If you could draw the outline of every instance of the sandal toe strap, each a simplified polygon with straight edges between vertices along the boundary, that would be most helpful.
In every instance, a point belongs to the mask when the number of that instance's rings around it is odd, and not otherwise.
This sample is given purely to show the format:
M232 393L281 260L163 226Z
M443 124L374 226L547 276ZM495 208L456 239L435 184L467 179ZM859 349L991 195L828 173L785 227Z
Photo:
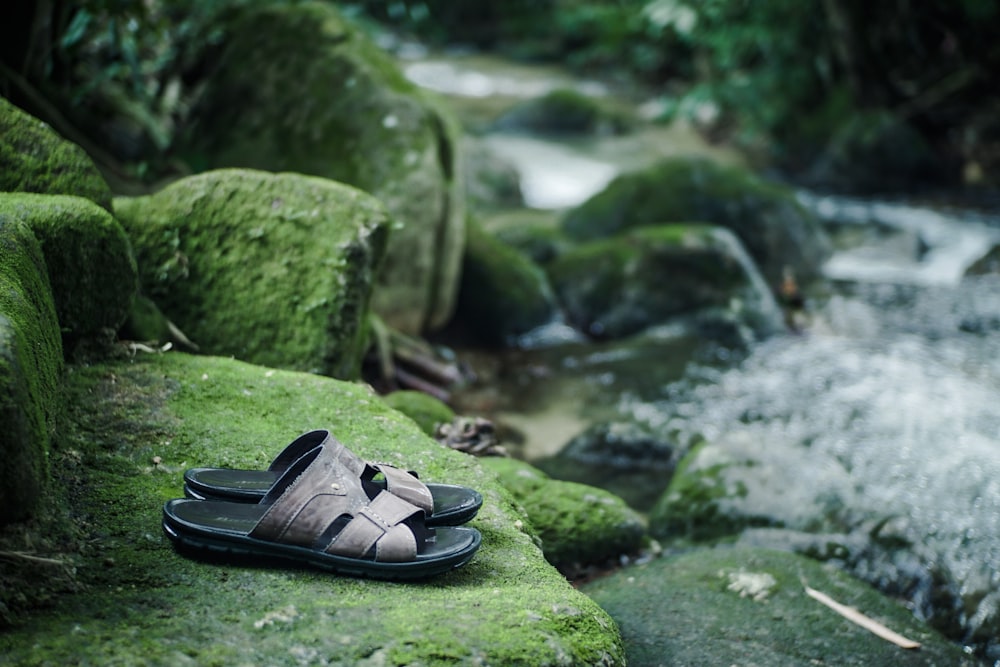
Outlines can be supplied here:
M389 493L382 492L367 505L361 508L344 528L337 533L326 549L328 553L352 557L368 554L374 545L375 551L375 560L381 562L404 562L413 560L418 552L418 546L413 531L401 522L421 511L417 507Z
M399 497L423 510L427 516L433 515L434 507L433 497L428 487L413 474L387 464L370 463L370 466L384 475L386 482L386 490L392 494Z

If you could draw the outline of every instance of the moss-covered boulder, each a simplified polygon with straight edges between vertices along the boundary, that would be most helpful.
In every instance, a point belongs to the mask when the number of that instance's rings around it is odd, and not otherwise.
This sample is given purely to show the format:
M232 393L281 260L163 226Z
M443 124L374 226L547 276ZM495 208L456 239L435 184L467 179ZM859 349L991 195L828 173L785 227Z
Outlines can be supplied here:
M424 392L413 390L403 390L392 392L384 396L384 401L392 408L411 418L421 429L425 434L433 436L438 426L442 424L450 424L455 417L455 413L447 404Z
M489 217L483 221L483 226L500 241L519 250L535 263L542 267L575 245L574 241L567 237L558 224L557 214L552 211L533 209L519 209Z
M470 219L455 323L480 342L491 345L512 344L517 337L552 321L556 315L555 298L544 271L518 250L499 241L483 229L477 221Z
M10 195L0 196L0 425L0 525L30 516L38 505L46 486L49 467L50 442L61 403L59 383L63 360L58 321L41 246L23 217L8 206Z
M637 124L636 119L622 107L617 106L611 99L595 97L573 89L556 89L536 98L520 102L499 117L494 124L497 130L561 136L587 135L604 136L625 134Z
M83 591L64 595L50 609L24 610L0 636L0 651L10 664L280 664L379 665L489 664L504 665L623 665L624 658L617 628L607 615L547 563L529 535L517 527L518 515L505 488L472 457L441 446L365 387L308 374L275 370L229 359L170 353L70 369L67 386L70 409L61 427L59 462L73 505L68 520L79 522L87 549L62 556L74 561ZM182 494L182 471L196 465L261 468L299 432L326 427L361 456L417 470L424 480L463 484L480 490L486 503L472 525L483 534L482 548L468 565L425 582L399 583L339 577L324 572L234 561L195 560L176 553L161 532L161 504ZM19 592L3 587L4 602Z
M196 120L179 150L195 168L243 167L274 171L291 171L326 177L366 190L380 199L397 221L373 307L390 326L411 334L443 325L451 315L458 286L464 231L464 195L457 123L414 84L405 79L396 63L329 3L313 2L252 7L236 12L219 27L225 36L221 49L208 53L210 71L203 96L190 116Z
M947 184L958 185L960 170L958 161L949 162L936 153L918 130L897 114L885 109L850 114L833 130L829 142L803 179L813 186L843 192L867 193L886 192L910 192L922 186L942 187Z
M547 265L548 274L569 322L585 333L598 338L620 338L678 317L689 316L708 309L721 309L751 329L755 335L767 335L782 329L782 317L771 293L736 237L728 229L700 224L675 224L632 228L614 237L581 244Z
M74 195L89 199L111 212L112 196L110 188L92 161L80 147L64 139L47 125L0 97L0 192L25 192Z
M77 345L85 341L106 344L113 340L116 332L125 320L132 306L138 287L137 267L130 242L118 220L101 207L86 199L73 196L17 193L0 195L0 209L27 222L40 242L47 268L66 353L70 354Z
M368 193L319 177L235 169L214 171L183 179L150 196L116 199L116 210L134 243L143 292L155 301L166 316L204 352L229 355L270 366L308 371L343 378L356 378L366 343L365 322L378 265L383 256L391 221L383 206Z
M911 666L951 665L969 667L979 664L974 657L964 654L961 645L950 643L899 603L832 568L793 554L761 549L700 549L630 567L585 585L581 588L611 614L622 630L629 665L754 665L765 667L824 664L850 666L888 665ZM856 625L806 593L806 586L858 611L920 645L919 650L905 650Z
M571 237L583 241L606 238L634 226L691 221L701 221L728 228L742 241L769 284L775 287L779 285L786 269L790 269L801 281L819 277L821 266L831 253L830 244L815 216L798 203L790 189L763 180L743 168L723 166L703 158L670 158L645 169L620 175L603 191L567 214L562 226Z
M524 511L530 525L538 534L546 559L566 574L573 574L588 566L617 562L620 556L636 553L643 545L646 537L645 520L620 498L605 490L583 484L553 479L528 463L509 458L490 457L481 459L483 466L497 473L501 481Z

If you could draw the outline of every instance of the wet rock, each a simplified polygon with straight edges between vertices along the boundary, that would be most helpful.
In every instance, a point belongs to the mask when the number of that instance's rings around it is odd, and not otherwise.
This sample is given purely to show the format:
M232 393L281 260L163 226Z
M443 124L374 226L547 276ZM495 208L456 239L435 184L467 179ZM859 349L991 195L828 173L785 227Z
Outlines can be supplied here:
M959 164L949 164L934 152L920 133L905 120L888 111L880 110L864 113L850 114L840 127L834 130L829 143L806 175L806 181L812 186L842 192L869 193L892 191L912 191L922 185L940 187L946 183L957 184L959 177Z
M685 448L634 422L606 422L593 425L575 437L553 457L537 463L538 467L556 478L605 488L621 497L632 507L645 511L653 505L668 485L679 457Z
M290 5L252 6L233 11L219 28L226 35L220 50L209 53L211 73L191 118L196 119L180 141L179 152L197 169L240 167L278 172L289 171L329 178L369 192L382 201L397 224L391 236L372 307L392 327L410 335L442 326L452 314L457 293L463 246L465 217L462 155L458 144L459 128L448 112L404 77L395 61L328 3L310 2Z
M493 216L485 220L483 224L497 239L521 251L535 263L543 267L575 244L559 228L557 220L552 212L532 209L524 209Z
M364 324L375 282L375 271L383 256L390 220L382 204L364 192L329 180L297 174L279 174L237 169L213 171L183 179L150 196L116 199L115 208L134 243L143 291L181 331L205 353L232 355L240 359L345 378L356 378L367 343Z
M43 122L26 113L0 97L0 191L73 195L88 199L110 212L112 205L112 191L93 162L80 147L64 139Z
M498 474L501 481L524 510L528 524L537 532L546 559L570 577L589 566L617 563L619 557L636 553L644 543L646 535L645 521L620 498L605 490L587 485L553 479L529 464L509 458L481 458L484 467Z
M464 155L466 194L469 207L480 211L494 209L519 208L524 206L524 200L520 185L520 176L514 164L504 158L483 141L473 137L464 137L461 146Z
M3 211L25 221L33 230L40 243L44 255L66 354L71 356L76 349L98 350L109 346L130 311L138 289L137 268L131 245L120 222L104 209L91 201L79 196L23 194L0 195Z
M481 227L477 221L469 220L467 242L462 274L462 281L453 325L457 325L479 342L495 346L513 344L518 336L524 334L553 320L556 314L555 299L545 273L521 252L499 241Z
M562 225L569 236L581 241L607 238L633 226L698 221L728 228L739 238L757 265L769 285L775 287L780 284L786 269L790 269L798 279L806 281L819 277L822 264L831 254L830 243L815 216L797 202L790 189L764 181L741 168L721 166L706 159L686 158L671 158L645 169L620 175L603 191L567 214Z
M758 336L767 336L784 328L782 317L772 295L736 237L728 229L699 224L674 224L632 228L614 237L582 244L560 256L546 267L569 323L594 338L620 338L679 317L692 315L701 310L720 308L728 311Z
M609 100L587 95L574 89L557 89L537 98L522 102L500 116L494 124L494 130L560 136L612 136L626 133L636 124L636 120Z
M41 245L11 199L21 202L21 195L0 195L0 421L4 425L0 430L0 526L31 516L39 505L48 481L51 437L55 430L61 395L60 380L63 368L63 355L55 306Z
M904 606L875 592L867 585L807 558L771 550L748 548L697 549L631 567L584 585L581 589L608 611L621 628L629 664L643 665L672 664L699 665L749 665L772 666L821 664L852 665L951 665L971 667L980 663L916 618ZM921 644L918 650L904 650L858 626L806 594L805 585L857 610L905 637Z

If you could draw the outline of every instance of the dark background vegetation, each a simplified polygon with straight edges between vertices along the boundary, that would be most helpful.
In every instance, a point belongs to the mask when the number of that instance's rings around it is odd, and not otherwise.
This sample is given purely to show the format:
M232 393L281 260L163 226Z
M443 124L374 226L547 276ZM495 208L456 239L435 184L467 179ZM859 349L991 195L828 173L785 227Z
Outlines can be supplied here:
M588 76L600 76L663 96L665 115L696 115L711 108L713 119L703 128L714 138L738 143L763 161L793 174L810 163L847 119L878 109L916 129L948 170L937 175L950 185L998 186L1000 178L1000 5L994 0L811 0L395 0L334 3L372 28L383 25L437 48L460 46L489 50L520 60L561 63ZM84 147L119 189L129 182L154 180L184 167L171 162L170 147L213 60L214 49L225 39L226 13L240 6L276 0L42 0L8 4L0 31L0 93Z

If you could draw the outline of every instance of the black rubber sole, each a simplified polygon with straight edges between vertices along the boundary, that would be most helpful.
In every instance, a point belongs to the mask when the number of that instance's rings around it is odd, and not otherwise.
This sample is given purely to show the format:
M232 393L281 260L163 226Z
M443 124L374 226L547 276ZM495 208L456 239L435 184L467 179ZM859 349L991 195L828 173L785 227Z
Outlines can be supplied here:
M384 563L333 555L307 548L265 541L238 534L205 533L185 528L164 516L162 526L165 534L179 551L185 555L212 561L224 561L250 565L309 567L341 575L387 580L418 580L443 574L469 563L481 544L481 535L473 528L450 528L444 530L459 531L465 546L449 554L402 563Z

